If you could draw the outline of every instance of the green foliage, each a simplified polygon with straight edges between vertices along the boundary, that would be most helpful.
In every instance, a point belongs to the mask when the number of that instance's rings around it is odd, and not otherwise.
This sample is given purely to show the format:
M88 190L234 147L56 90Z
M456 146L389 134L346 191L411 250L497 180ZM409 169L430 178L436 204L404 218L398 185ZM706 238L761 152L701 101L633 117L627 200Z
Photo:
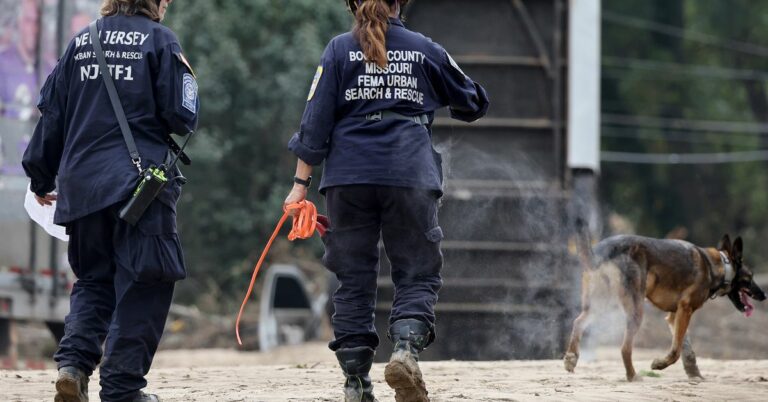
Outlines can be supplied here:
M195 163L183 171L189 179L179 205L179 221L190 277L179 285L178 300L185 302L203 299L203 308L225 308L241 295L250 277L250 270L281 214L282 202L290 187L296 159L286 148L287 141L298 127L313 74L325 45L334 36L347 30L351 22L341 1L334 0L187 0L172 4L166 23L176 32L198 77L201 104L200 127L189 152ZM314 242L315 250L296 252L301 255L318 251Z
M727 78L704 74L691 74L690 65L735 69L765 71L765 58L734 50L733 43L715 45L693 40L697 31L712 38L761 44L768 33L768 3L744 0L628 0L619 2L603 2L605 12L671 25L686 30L682 38L607 20L603 24L603 61L613 58L648 60L658 63L674 63L673 68L657 70L639 67L639 62L629 69L608 65L603 68L603 113L692 119L768 123L768 114L760 114L760 101L766 101L764 80ZM651 236L664 236L675 227L686 227L691 241L713 246L724 232L745 236L748 258L756 263L768 256L768 250L759 249L760 240L768 233L768 197L765 190L768 177L765 161L716 165L638 165L614 163L603 163L601 197L606 208L628 216L636 223L638 233ZM615 126L603 126L603 150L656 153L709 153L768 149L768 133L729 133ZM758 96L750 98L746 90L750 84Z

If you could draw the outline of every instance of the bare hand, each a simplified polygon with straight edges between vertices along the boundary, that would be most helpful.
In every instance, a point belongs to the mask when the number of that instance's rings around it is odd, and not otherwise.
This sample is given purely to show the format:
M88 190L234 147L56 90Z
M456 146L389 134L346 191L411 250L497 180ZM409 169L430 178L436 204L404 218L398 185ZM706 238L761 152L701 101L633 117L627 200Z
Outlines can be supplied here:
M53 201L57 201L57 195L53 193L48 193L50 194L45 195L45 197L40 197L36 195L35 194L35 198L39 205L44 206L51 206Z
M286 198L284 202L284 208L289 205L297 203L305 200L307 195L308 191L307 187L299 184L294 184L292 189Z

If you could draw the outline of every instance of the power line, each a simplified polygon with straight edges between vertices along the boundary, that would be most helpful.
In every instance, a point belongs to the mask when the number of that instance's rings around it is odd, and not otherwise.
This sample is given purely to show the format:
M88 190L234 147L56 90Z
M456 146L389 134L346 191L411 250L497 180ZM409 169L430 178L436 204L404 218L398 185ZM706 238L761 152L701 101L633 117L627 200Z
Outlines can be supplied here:
M640 153L624 152L602 151L600 158L602 162L645 164L685 164L689 165L704 164L716 164L748 162L768 161L768 150L757 150L753 151L732 152L712 153Z
M763 57L768 57L768 48L754 43L721 38L717 36L661 23L628 16L609 11L603 10L602 15L603 20L617 24L635 28L647 30L687 40L756 56Z
M648 129L677 130L676 134L661 134L667 137L675 137L685 141L695 141L696 139L682 137L686 131L717 132L719 136L727 133L740 134L768 134L768 124L738 121L720 121L611 114L601 114L602 125L610 130L619 130L633 128ZM665 62L614 57L609 56L602 59L602 66L607 69L635 69L643 71L665 73L656 77L660 79L668 79L669 75L684 75L711 78L734 79L768 80L768 73L757 70L749 70ZM768 150L708 153L640 153L605 151L601 152L601 161L616 163L659 164L711 164L768 161ZM716 36L657 22L631 17L603 10L602 19L616 24L655 32L724 49L762 57L768 57L768 48L752 43L721 38ZM622 136L614 134L617 138Z
M632 127L651 128L670 129L690 131L698 131L740 133L753 133L757 134L768 133L768 124L738 121L723 121L701 120L678 118L668 118L649 116L644 116L613 114L607 114L605 113L601 115L601 123L604 125L627 126Z
M655 85L664 85L668 82L687 82L693 80L699 80L701 77L690 75L685 76L678 74L660 74L647 71L640 71L644 73L632 76L632 80L638 82L651 82L658 83ZM624 70L616 68L604 68L601 72L601 80L606 81L612 80L615 81L627 81L627 72Z
M744 140L754 139L755 135L751 133L720 133L716 132L704 133L701 135L691 135L694 133L682 131L670 131L666 130L662 131L647 132L637 131L637 129L632 127L616 127L604 126L601 131L601 137L606 138L620 138L642 140L662 140L672 142L678 142L696 144L724 144L749 146L749 144L744 144ZM646 130L641 128L640 130Z
M736 69L712 66L664 62L649 60L626 58L607 56L602 56L601 66L609 68L641 70L652 72L663 72L669 74L700 76L710 78L754 80L768 80L768 73L760 70L742 69Z

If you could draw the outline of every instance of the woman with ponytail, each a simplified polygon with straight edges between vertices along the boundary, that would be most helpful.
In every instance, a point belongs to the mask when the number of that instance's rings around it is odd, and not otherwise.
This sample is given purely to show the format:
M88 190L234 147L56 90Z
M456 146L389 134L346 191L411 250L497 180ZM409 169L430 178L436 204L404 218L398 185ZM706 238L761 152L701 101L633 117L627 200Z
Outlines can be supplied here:
M394 344L394 351L385 370L385 380L395 391L396 401L429 401L418 363L418 354L435 340L435 306L441 283L442 256L439 245L443 237L437 214L443 183L441 158L431 144L431 127L436 109L449 106L452 118L470 122L485 116L489 103L485 90L463 73L443 48L421 34L408 30L399 17L409 0L348 0L347 5L356 18L352 31L332 39L325 49L313 80L299 130L290 140L288 147L298 158L293 188L285 200L286 205L306 199L313 166L325 163L319 190L325 197L331 226L324 237L325 246L324 265L338 277L339 285L333 297L335 311L332 320L335 338L328 346L335 352L345 377L345 401L375 401L369 371L379 340L374 325L374 315L379 265L378 243L382 240L391 264L391 276L395 287L388 337Z

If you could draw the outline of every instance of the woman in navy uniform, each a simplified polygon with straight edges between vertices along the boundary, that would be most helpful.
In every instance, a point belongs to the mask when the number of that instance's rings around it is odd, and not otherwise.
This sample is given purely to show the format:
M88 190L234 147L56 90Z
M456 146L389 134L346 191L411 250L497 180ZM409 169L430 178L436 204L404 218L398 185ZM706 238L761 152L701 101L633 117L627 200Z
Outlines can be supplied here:
M78 279L72 290L69 315L65 318L65 334L54 357L59 367L55 401L87 401L87 385L94 368L100 363L101 401L157 401L157 396L140 392L147 384L145 379L163 331L176 282L186 276L182 250L176 230L176 202L180 194L180 180L171 180L134 227L119 218L117 213L136 189L138 174L122 135L93 51L92 39L86 27L72 40L42 89L38 107L42 114L22 162L39 204L49 204L58 197L54 222L66 227L69 234L69 262ZM167 138L172 133L185 135L196 128L199 108L195 75L183 55L177 38L171 30L160 24L172 0L104 0L97 27L107 63L141 158L140 168L163 164L170 153Z
M324 263L337 277L340 284L333 297L335 312L332 321L335 337L329 346L335 352L345 376L345 396L348 401L374 400L369 372L379 340L374 327L374 314L379 263L378 243L381 237L390 262L395 289L388 336L394 344L394 351L385 371L386 382L395 389L397 401L427 401L428 397L417 362L419 353L434 340L435 305L441 284L442 255L439 246L443 235L437 219L438 201L442 194L441 158L431 145L431 127L436 109L449 106L452 118L470 122L484 116L489 104L485 90L466 76L442 47L420 34L406 29L399 17L408 0L349 0L348 4L355 17L353 31L334 38L327 46L313 81L299 131L290 140L288 148L298 156L294 187L286 199L286 204L304 200L310 183L312 166L325 162L320 191L325 194L331 226L325 237Z

